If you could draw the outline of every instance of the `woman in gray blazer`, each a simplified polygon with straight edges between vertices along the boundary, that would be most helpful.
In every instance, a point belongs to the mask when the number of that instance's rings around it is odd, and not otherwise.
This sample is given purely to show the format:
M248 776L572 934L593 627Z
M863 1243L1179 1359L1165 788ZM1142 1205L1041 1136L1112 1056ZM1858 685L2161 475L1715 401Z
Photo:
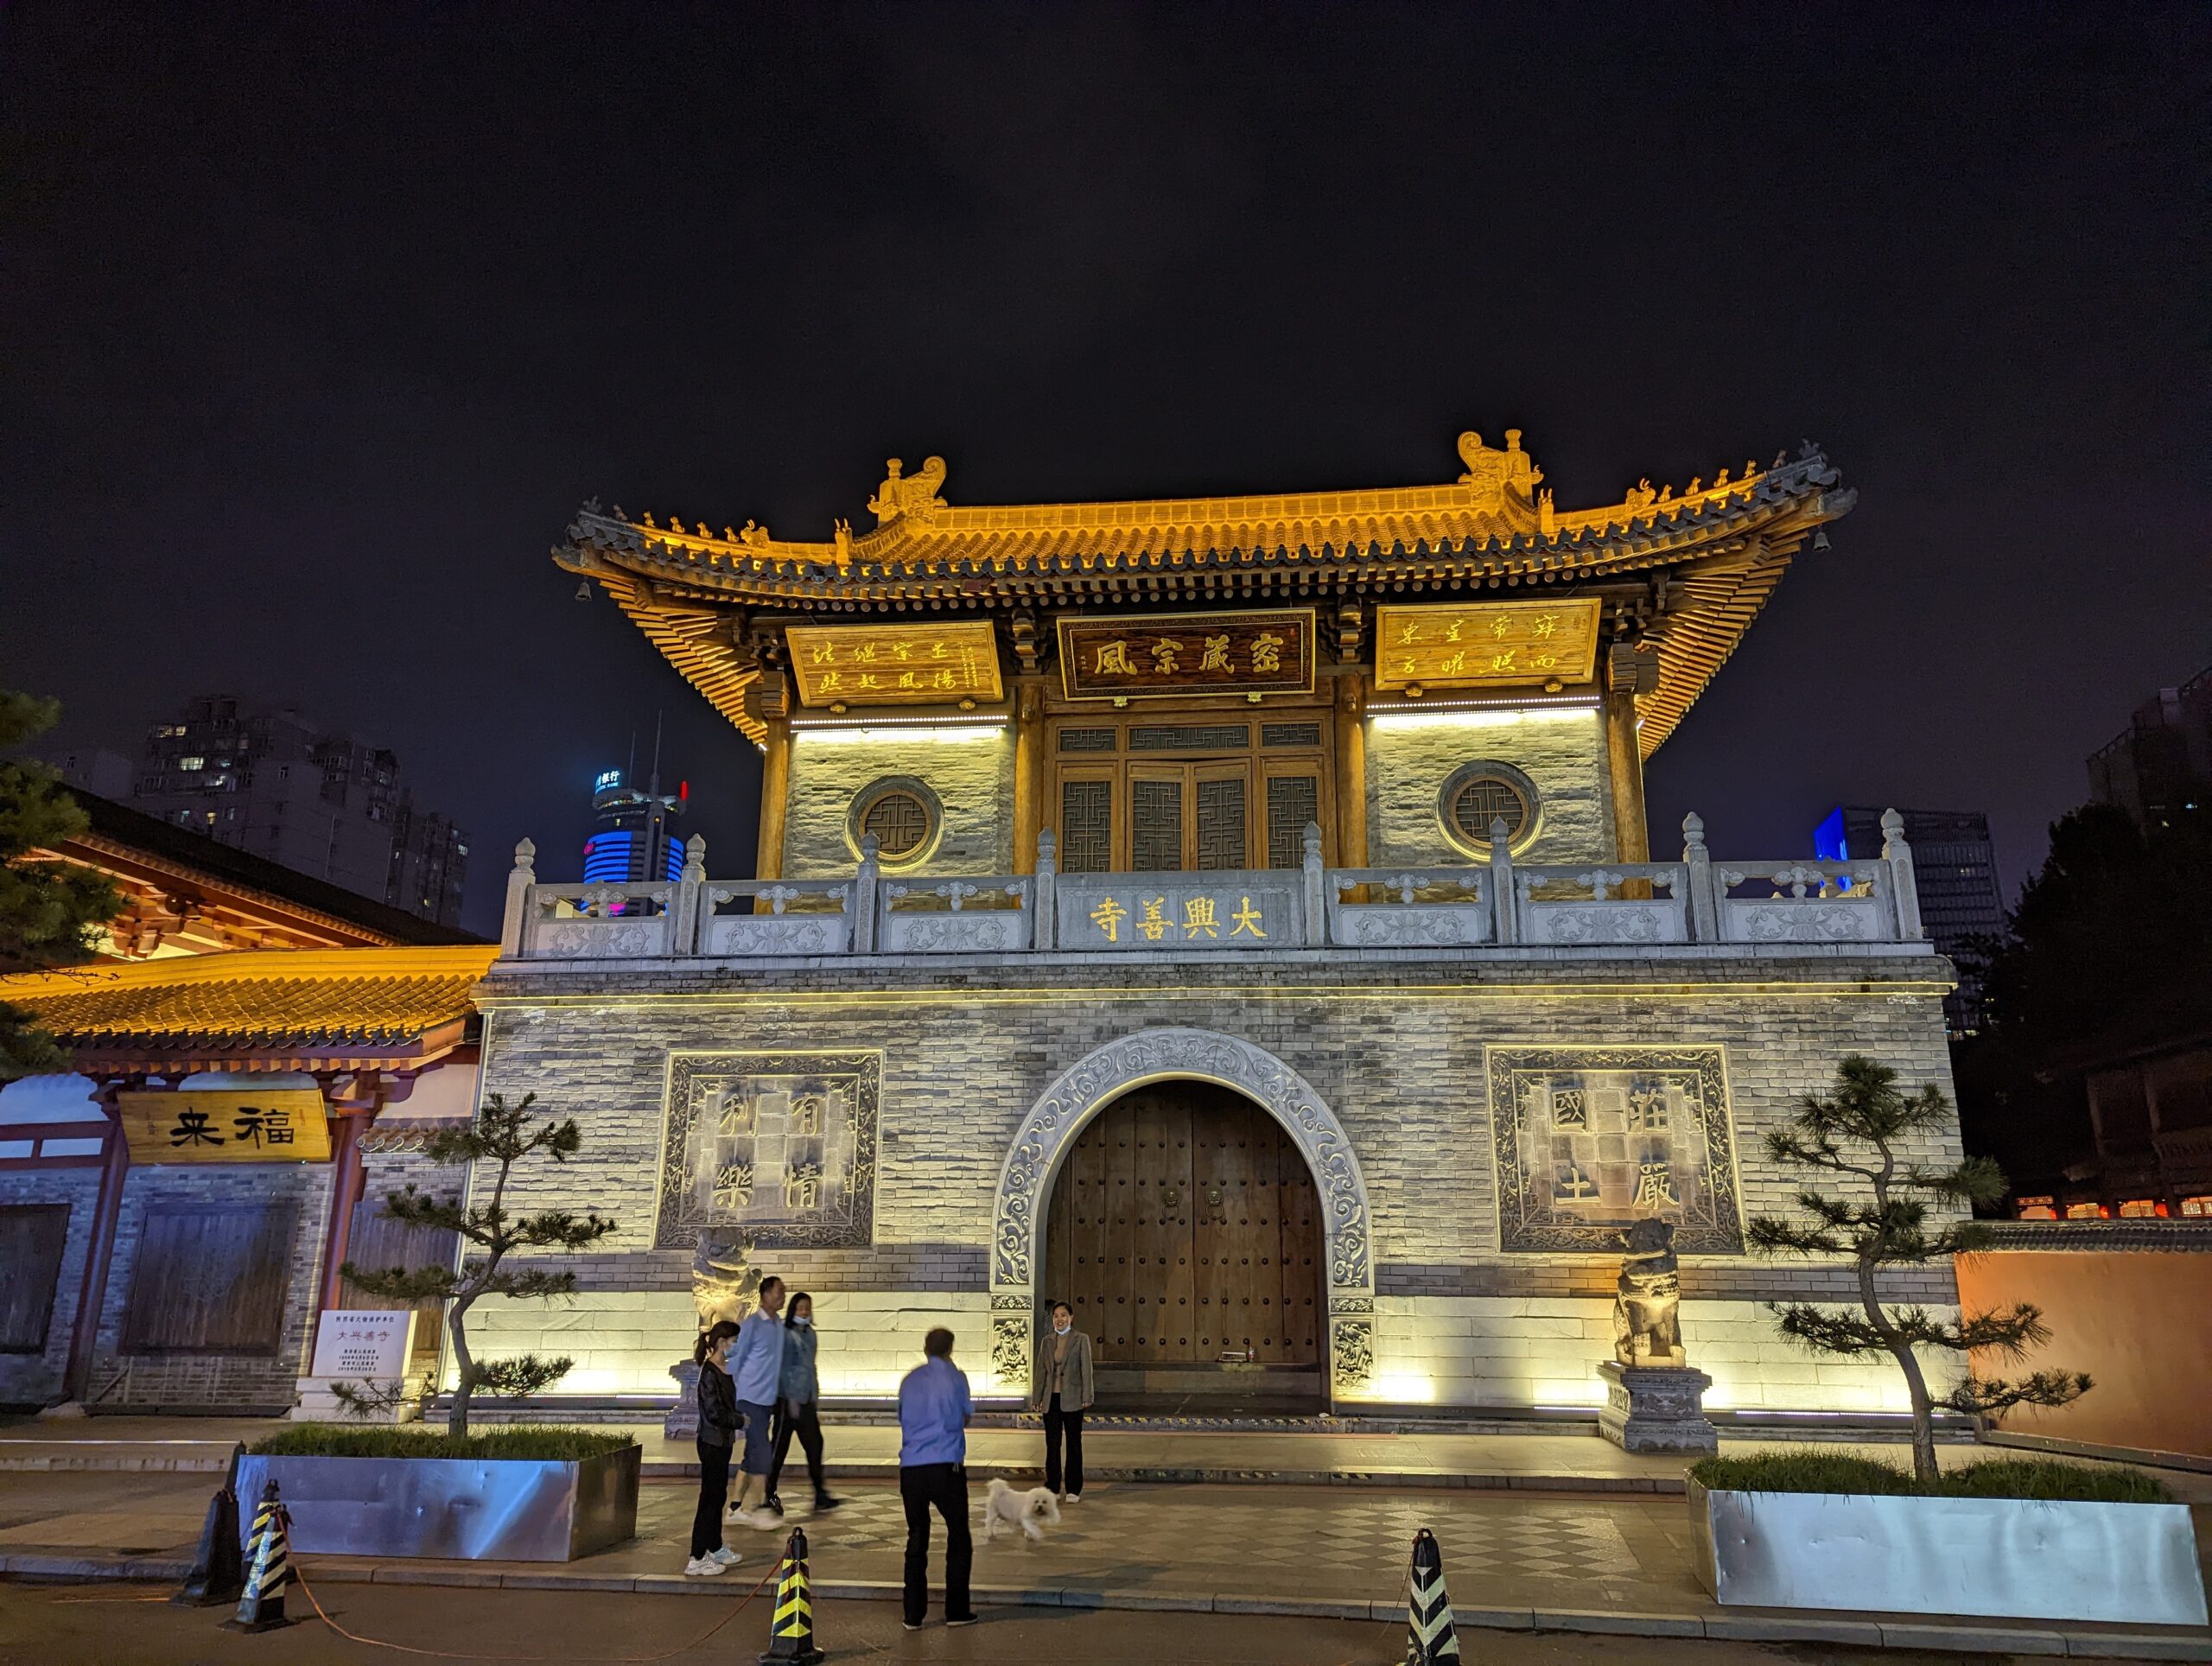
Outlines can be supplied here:
M1052 1306L1052 1328L1041 1341L1031 1396L1031 1408L1043 1413L1046 1443L1046 1487L1070 1504L1079 1503L1083 1485L1082 1434L1084 1412L1093 1402L1092 1343L1087 1334L1073 1328L1071 1307L1060 1300ZM1066 1460L1063 1470L1063 1441Z

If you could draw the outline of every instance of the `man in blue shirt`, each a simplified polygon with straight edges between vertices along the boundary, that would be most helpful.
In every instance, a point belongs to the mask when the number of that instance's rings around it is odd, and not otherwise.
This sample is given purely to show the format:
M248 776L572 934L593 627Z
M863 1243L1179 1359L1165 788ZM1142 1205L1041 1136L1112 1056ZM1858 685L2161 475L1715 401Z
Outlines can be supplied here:
M760 1284L758 1310L743 1320L729 1350L727 1369L744 1423L741 1495L731 1513L733 1520L749 1527L768 1530L781 1526L778 1515L765 1507L772 1459L769 1434L772 1408L777 1398L783 1356L783 1327L779 1316L785 1289L782 1279L770 1275Z
M899 1393L900 1430L899 1481L907 1531L904 1567L904 1618L906 1630L920 1630L927 1612L927 1563L932 1508L945 1519L948 1538L945 1580L945 1613L949 1625L960 1626L975 1623L969 1587L972 1557L964 1480L965 1429L973 1412L968 1378L951 1362L954 1333L941 1327L930 1330L925 1342L925 1360L902 1379Z

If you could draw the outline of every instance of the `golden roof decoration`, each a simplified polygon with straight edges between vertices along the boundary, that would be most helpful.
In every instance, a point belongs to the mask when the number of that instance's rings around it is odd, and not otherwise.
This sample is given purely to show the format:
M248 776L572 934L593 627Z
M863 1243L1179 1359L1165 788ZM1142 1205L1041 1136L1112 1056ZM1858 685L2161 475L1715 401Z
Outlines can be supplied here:
M252 950L124 963L100 963L45 972L0 976L0 1001L28 1008L64 1044L111 1063L120 1053L154 1058L208 1052L321 1052L359 1064L363 1051L400 1056L433 1030L466 1020L474 1009L470 993L498 954L496 945L321 951Z
M718 536L586 503L553 556L563 567L595 581L733 723L758 741L766 731L744 697L759 674L730 633L731 608L794 616L1276 601L1293 595L1336 601L1647 582L1662 574L1681 607L1655 626L1660 687L1637 697L1646 755L1665 738L1748 626L1792 556L1820 525L1847 513L1856 498L1817 446L1672 486L1640 480L1617 504L1560 510L1517 429L1505 429L1502 448L1471 431L1459 436L1459 474L1447 484L1222 498L995 506L960 506L945 498L946 461L932 455L911 476L895 458L868 504L878 525L859 534L841 520L822 542L779 538L754 523Z

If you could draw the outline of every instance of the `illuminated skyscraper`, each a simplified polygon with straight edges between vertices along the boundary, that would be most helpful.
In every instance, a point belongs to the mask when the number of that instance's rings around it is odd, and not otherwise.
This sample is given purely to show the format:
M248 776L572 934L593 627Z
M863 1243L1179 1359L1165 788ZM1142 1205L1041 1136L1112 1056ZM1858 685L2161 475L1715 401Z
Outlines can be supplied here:
M661 794L657 771L645 789L626 784L622 769L603 771L594 780L593 805L600 827L584 843L583 878L588 882L632 883L678 880L683 862L683 841L673 824L688 806L688 782L681 783L676 794Z

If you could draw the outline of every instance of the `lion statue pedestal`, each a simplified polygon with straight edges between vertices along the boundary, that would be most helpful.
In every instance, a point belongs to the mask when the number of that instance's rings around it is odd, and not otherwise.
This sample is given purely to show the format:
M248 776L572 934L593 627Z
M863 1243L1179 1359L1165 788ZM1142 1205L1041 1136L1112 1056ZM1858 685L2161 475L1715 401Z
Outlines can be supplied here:
M1680 1277L1672 1246L1673 1227L1662 1220L1638 1220L1620 1237L1625 1255L1618 1282L1614 1314L1615 1356L1596 1367L1607 1389L1607 1402L1599 1415L1602 1435L1629 1452L1709 1454L1717 1452L1717 1432L1702 1411L1702 1393L1712 1385L1709 1376L1688 1366L1679 1330Z
M702 1334L720 1319L741 1321L753 1307L762 1275L751 1260L753 1245L751 1239L702 1230L697 1237L693 1266L693 1293L699 1331ZM678 1383L677 1397L664 1419L664 1431L668 1439L695 1439L698 1426L696 1386L700 1366L686 1355L670 1368L669 1375Z

